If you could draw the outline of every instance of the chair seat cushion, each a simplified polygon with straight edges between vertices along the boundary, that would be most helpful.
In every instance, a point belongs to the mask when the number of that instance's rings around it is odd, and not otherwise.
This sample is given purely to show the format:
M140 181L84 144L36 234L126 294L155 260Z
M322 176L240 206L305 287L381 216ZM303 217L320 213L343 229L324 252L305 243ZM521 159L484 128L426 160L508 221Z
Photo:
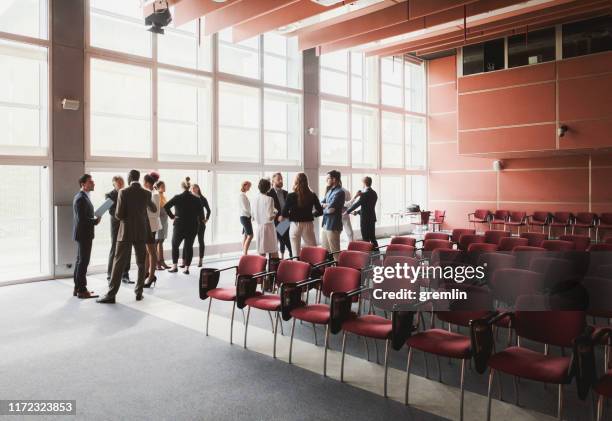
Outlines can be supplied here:
M521 226L525 225L525 223L520 221L509 221L511 222L506 222L506 225L513 226Z
M544 221L530 221L529 224L532 225L539 226L543 226L548 225L548 223Z
M612 371L607 371L607 373L594 385L594 389L597 394L602 395L608 397L612 397Z
M425 352L448 357L453 358L466 359L471 357L471 348L470 338L461 334L441 329L431 329L426 331L418 333L410 337L407 341L408 346Z
M591 223L574 223L573 226L580 228L592 228L595 226Z
M469 220L469 222L484 223L489 222L485 219L477 218L473 218Z
M612 224L606 224L600 223L598 226L600 230L603 229L612 229Z
M361 336L378 339L386 339L390 337L392 330L392 325L391 320L386 319L383 317L375 315L366 315L358 317L352 318L342 324L342 330Z
M295 309L291 311L291 316L297 319L312 323L319 324L328 324L330 317L330 306L323 304L309 304Z
M271 294L264 294L249 298L245 301L246 305L252 307L263 310L270 311L278 311L280 308L281 300L279 295Z
M516 347L510 347L490 357L488 364L493 369L509 374L524 378L547 383L558 384L566 384L568 381L568 370L570 363L570 357L547 356L539 352L533 351L528 348Z
M219 287L208 291L207 295L215 299L225 301L234 301L236 297L236 287Z
M569 226L569 223L563 222L552 222L550 225L554 227L564 227Z
M491 222L493 224L502 224L507 223L507 221L503 219L492 219Z

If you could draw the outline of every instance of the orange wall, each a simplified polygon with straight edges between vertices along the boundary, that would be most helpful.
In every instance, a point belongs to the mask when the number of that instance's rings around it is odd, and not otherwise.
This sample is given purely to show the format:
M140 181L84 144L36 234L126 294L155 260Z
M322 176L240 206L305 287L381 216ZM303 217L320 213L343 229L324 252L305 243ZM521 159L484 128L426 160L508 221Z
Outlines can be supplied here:
M499 173L492 169L493 159L459 155L458 130L462 128L498 126L511 126L536 122L555 120L554 112L541 105L555 95L554 84L541 83L531 86L521 95L502 93L494 90L508 83L503 72L490 73L485 85L479 86L476 78L460 79L459 88L462 92L487 89L495 96L503 95L485 106L491 110L486 113L463 113L459 122L458 107L473 107L473 101L490 101L486 96L464 99L471 95L458 95L456 56L431 60L428 64L429 200L429 209L443 209L447 211L445 229L467 226L467 214L477 208L535 211L612 211L612 190L609 186L612 179L612 155L594 152L590 155L544 156L538 158L504 159L505 169ZM533 126L504 128L504 133L470 132L469 146L462 145L462 153L469 153L469 148L495 147L490 145L491 139L506 144L519 145L512 150L555 149L556 123ZM522 71L518 74L527 81L547 80L554 63L535 66L537 72ZM566 79L563 92L575 94L580 79ZM580 69L560 69L559 77L568 78ZM510 102L523 104L509 112L498 105ZM600 106L611 107L602 97ZM563 106L559 115L564 118ZM610 142L612 136L606 136L606 141ZM568 115L567 119L580 117Z

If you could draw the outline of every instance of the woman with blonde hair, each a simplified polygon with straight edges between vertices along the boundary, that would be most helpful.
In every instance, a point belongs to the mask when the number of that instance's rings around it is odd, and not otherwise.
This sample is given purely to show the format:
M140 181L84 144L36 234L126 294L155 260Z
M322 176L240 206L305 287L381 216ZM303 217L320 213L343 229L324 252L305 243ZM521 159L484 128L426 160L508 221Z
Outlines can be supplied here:
M307 176L306 174L301 172L295 176L293 187L293 192L289 193L281 214L283 218L289 218L290 222L290 239L295 256L300 254L302 240L306 246L316 246L316 240L314 226L314 218L323 214L323 209L316 194L310 189Z
M247 180L242 182L241 187L241 191L239 197L239 209L240 221L243 228L242 231L243 236L242 243L242 247L243 255L247 255L253 237L252 216L251 208L249 199L246 193L250 190L252 183Z

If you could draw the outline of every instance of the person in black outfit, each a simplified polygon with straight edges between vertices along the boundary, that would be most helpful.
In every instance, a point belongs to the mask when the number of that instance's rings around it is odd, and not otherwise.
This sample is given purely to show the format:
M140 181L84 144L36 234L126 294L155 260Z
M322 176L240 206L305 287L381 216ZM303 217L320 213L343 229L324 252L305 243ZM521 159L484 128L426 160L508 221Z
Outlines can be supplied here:
M112 178L113 190L106 194L104 198L113 200L113 203L108 212L110 216L111 240L111 246L108 263L107 272L107 280L110 281L115 253L116 251L116 245L120 222L115 216L119 191L124 188L125 184L123 177L117 175ZM129 271L131 263L131 255L122 276L122 281L125 283L134 283L134 281L130 281L129 275Z
M280 223L282 210L285 204L288 193L287 191L283 189L283 178L281 173L275 173L272 177L272 187L267 194L268 196L273 198L274 202L274 206L277 212L277 216L274 221L274 225L276 226ZM276 233L280 248L281 258L284 258L285 247L288 251L290 257L293 257L292 247L289 236L289 230L287 230L282 236L278 232Z
M183 253L185 269L184 273L189 275L189 268L193 255L193 243L197 233L199 224L204 218L203 208L199 199L190 193L190 178L186 177L185 181L180 184L183 189L183 193L174 196L164 207L169 218L173 220L172 255L173 265L169 272L177 272L180 245L184 240ZM175 213L170 209L175 208Z
M204 197L198 184L193 184L191 188L191 193L200 200L201 206L205 212L205 215L203 219L199 221L197 236L199 248L199 258L198 267L202 267L204 254L205 254L205 246L204 237L205 233L206 225L209 219L211 212L207 199ZM183 261L185 261L185 257L183 254Z
M85 174L79 178L80 191L74 196L73 203L73 240L77 242L77 254L73 278L74 280L74 288L73 295L81 299L94 298L99 297L87 289L87 281L86 276L91 254L92 247L92 243L94 236L94 226L100 222L100 217L95 217L93 206L89 198L89 192L94 190L95 184L90 174Z
M353 213L356 214L360 214L360 225L362 240L371 242L376 247L378 247L375 232L376 214L375 209L378 197L376 192L371 188L372 180L371 176L362 178L364 189L356 194L360 198L350 207L346 210L345 214L348 214L361 207L360 211Z

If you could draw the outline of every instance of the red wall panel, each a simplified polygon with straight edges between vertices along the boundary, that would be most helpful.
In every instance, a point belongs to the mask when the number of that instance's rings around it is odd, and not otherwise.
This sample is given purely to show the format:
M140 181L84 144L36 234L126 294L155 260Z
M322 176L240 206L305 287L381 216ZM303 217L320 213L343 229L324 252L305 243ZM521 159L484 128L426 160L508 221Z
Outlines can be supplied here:
M457 143L438 143L438 144L429 144L429 167L431 171L458 170L488 170L492 169L492 159L463 156L457 154Z
M428 123L429 135L428 140L430 143L435 142L457 141L457 113L449 113L451 114L430 115L428 119Z
M428 81L429 85L434 85L451 82L456 83L456 55L446 57L434 60L428 61Z
M560 149L576 149L595 148L593 149L606 148L612 146L612 115L610 118L602 119L575 121L566 123L569 128L564 137L559 139L559 145Z
M612 74L604 74L606 75L593 76L586 78L579 78L559 81L559 117L560 121L569 120L588 119L612 117L612 82Z
M612 52L605 52L603 53L589 55L563 60L557 62L557 69L559 79L572 78L572 77L599 74L606 71L610 72L612 69Z
M549 149L554 149L556 146L556 126L553 122L549 124L541 125L510 127L490 129L464 132L466 131L459 132L459 153L465 154L495 152L526 151Z
M554 81L556 77L555 67L555 63L545 63L537 65L528 66L507 70L503 70L490 73L485 73L463 77L458 79L458 89L459 93L463 93L482 90L493 89L498 89L513 86L548 81Z
M457 109L457 103L456 86L454 83L444 85L430 86L428 92L429 112L434 114L439 113L455 112Z
M582 169L563 169L518 171L500 171L499 201L550 202L589 202L589 175L588 168Z
M437 173L433 172L429 174L430 195L430 199L435 200L453 200L476 201L492 201L496 200L496 173L492 171L479 171L477 172L468 172L456 173L452 172L446 173Z

